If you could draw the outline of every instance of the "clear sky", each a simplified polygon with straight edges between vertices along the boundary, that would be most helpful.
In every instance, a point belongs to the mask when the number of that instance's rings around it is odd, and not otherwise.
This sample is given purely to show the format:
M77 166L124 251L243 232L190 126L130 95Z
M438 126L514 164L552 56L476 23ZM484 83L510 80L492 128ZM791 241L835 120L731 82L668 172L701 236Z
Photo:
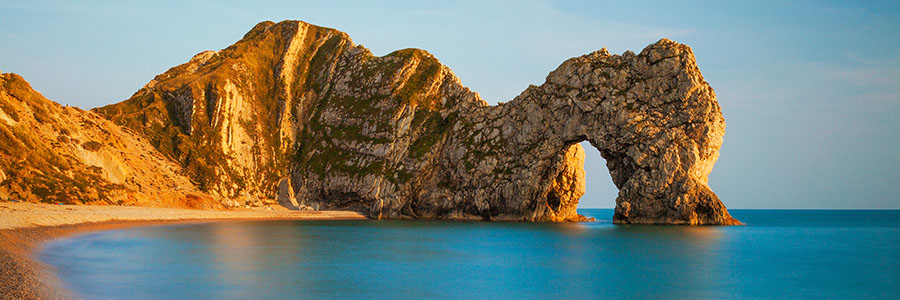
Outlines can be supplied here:
M710 185L729 208L900 208L900 1L660 1L656 2L602 1L399 1L250 1L246 3L223 1L28 1L8 0L0 2L0 71L19 73L48 98L62 103L90 108L126 99L157 74L187 61L197 52L226 48L261 20L296 19L342 30L378 55L409 47L426 49L455 71L462 81L491 103L509 101L530 84L538 84L565 59L606 47L614 53L639 50L663 37L691 45L705 78L715 89L728 126L720 158L710 177ZM587 144L588 191L579 207L613 207L616 193L599 153Z

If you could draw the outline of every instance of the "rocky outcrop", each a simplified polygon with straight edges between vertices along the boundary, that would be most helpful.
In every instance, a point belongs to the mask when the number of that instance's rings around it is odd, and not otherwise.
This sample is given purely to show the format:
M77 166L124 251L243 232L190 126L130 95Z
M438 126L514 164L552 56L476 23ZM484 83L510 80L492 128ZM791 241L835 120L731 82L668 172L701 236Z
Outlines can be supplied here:
M578 143L587 140L603 154L619 192L615 216L616 223L703 224L737 224L705 182L720 148L725 125L712 89L703 79L689 47L665 39L647 47L639 54L610 55L605 49L566 61L540 86L531 86L510 102L491 107L476 94L463 86L453 72L426 51L406 48L378 58L340 31L296 21L259 23L237 43L220 51L207 51L157 77L126 101L94 111L147 137L159 151L182 166L199 188L223 199L277 199L286 206L358 210L374 218L429 218L545 221L580 220L575 210L584 190L583 151Z
M558 220L567 216L563 211L576 205L580 192L561 197L554 187L564 178L569 167L566 153L585 140L598 149L606 161L615 185L619 188L614 219L616 223L685 224L738 224L707 185L707 176L718 156L725 125L713 91L703 79L689 47L664 39L635 54L611 55L604 50L568 60L550 74L542 86L531 86L513 101L501 105L469 110L451 130L440 157L447 174L444 179L456 190L469 192L452 194L452 201L465 202L467 198L475 198L477 212L502 211L497 216L506 219L522 217L527 220Z
M40 96L22 78L10 73L0 76L0 195L34 201L212 208L275 202L292 209L336 209L360 211L373 218L422 218L539 221L583 221L576 209L585 187L584 152L579 143L586 140L602 153L617 188L615 223L688 224L738 224L706 183L719 152L725 125L713 91L703 79L689 47L664 39L635 54L610 55L605 49L565 61L541 86L531 86L513 100L492 107L461 83L454 73L426 51L406 48L378 58L340 31L296 21L259 23L238 42L224 50L200 52L188 62L160 74L126 101L88 111L61 106Z
M181 172L181 167L163 156L143 138L116 125L94 113L71 107L65 107L46 99L38 93L21 77L15 74L0 74L0 196L26 201L74 204L109 204L178 207L207 208L221 207L221 203L199 191Z

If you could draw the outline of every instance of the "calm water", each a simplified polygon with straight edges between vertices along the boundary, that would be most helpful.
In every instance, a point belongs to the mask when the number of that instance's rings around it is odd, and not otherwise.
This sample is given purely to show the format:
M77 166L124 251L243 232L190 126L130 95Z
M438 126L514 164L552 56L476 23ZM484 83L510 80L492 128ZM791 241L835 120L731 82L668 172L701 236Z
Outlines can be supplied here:
M50 242L38 257L56 268L65 286L86 299L216 299L377 298L684 298L758 298L900 298L900 211L731 210L733 215L749 225L738 227L620 226L611 225L612 210L581 210L582 214L597 218L599 222L583 224L546 224L420 221L255 221L148 227L85 234Z

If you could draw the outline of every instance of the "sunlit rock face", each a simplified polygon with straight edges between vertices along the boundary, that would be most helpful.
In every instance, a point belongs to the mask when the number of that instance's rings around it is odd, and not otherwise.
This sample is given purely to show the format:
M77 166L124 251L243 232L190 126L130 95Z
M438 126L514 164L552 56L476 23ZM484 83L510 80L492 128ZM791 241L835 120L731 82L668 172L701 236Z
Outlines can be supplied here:
M736 224L705 181L717 157L725 125L713 92L703 79L689 47L665 39L636 54L611 55L603 50L565 61L541 86L531 86L510 102L491 106L463 85L451 70L426 51L406 48L378 58L362 46L355 45L345 33L296 21L259 23L237 43L221 51L200 53L188 62L158 76L128 100L94 111L147 137L159 151L182 166L199 188L231 203L272 199L294 208L359 210L374 218L427 218L543 221L583 220L574 210L584 191L583 150L577 142L588 141L603 154L619 192L615 217L616 223L703 224Z
M724 132L725 124L713 91L703 79L689 47L664 39L636 54L610 55L605 49L566 61L548 76L544 85L530 87L509 103L471 110L454 127L445 146L445 161L479 162L474 172L448 162L452 179L472 194L455 196L461 202L470 197L490 204L483 207L520 215L530 220L549 220L570 219L564 211L575 206L580 193L572 193L558 201L555 187L566 172L567 162L580 160L563 154L585 140L598 149L605 159L615 185L619 188L614 219L616 223L677 224L738 224L707 185L707 176L717 158ZM491 153L482 160L472 156L480 153Z
M206 208L220 208L221 203L199 191L181 172L181 167L160 154L146 139L113 123L94 113L52 102L37 92L18 74L0 73L0 199L10 198L21 201L72 204L106 204Z

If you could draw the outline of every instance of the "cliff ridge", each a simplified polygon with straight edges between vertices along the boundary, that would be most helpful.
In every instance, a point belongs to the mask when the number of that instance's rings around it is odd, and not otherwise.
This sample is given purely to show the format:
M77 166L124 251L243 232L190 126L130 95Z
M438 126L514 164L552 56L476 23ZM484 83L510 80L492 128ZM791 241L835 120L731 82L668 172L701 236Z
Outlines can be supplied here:
M688 224L737 224L705 180L718 156L725 125L712 88L704 81L690 47L663 38L637 54L612 55L604 49L565 61L539 86L530 86L512 101L491 106L462 84L450 69L425 50L404 49L379 57L355 43L343 32L298 21L266 22L259 23L239 41L223 50L200 52L189 61L157 76L126 101L91 110L84 115L102 116L154 149L152 155L178 167L174 174L187 178L188 186L228 206L277 199L282 205L296 209L335 209L360 211L372 218L426 218L535 221L576 221L585 219L576 212L578 200L584 193L583 150L578 142L587 141L602 154L619 191L614 219L615 223Z

